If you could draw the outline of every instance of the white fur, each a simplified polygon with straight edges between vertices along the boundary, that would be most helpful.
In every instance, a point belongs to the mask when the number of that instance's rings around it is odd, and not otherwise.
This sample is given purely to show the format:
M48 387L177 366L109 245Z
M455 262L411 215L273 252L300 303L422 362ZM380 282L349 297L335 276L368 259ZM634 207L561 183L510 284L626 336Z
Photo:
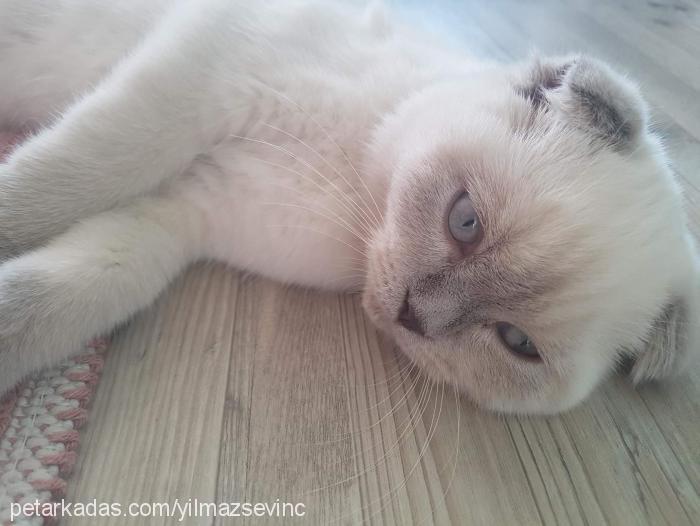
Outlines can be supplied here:
M0 167L0 257L11 257L0 268L0 393L29 372L67 357L89 338L110 329L150 303L183 268L197 259L216 259L288 282L334 289L359 289L365 286L367 258L396 226L391 223L396 206L412 206L398 198L401 186L413 184L407 171L443 142L459 140L485 150L498 148L503 124L518 117L510 67L474 63L388 18L381 7L362 8L325 2L257 2L161 0L156 2L75 0L61 4L36 0L0 0L0 126L29 130L47 125ZM658 146L645 136L645 147L624 162L614 153L596 159L596 181L608 189L604 202L578 202L588 222L601 218L634 222L652 215L651 229L664 219L662 270L659 247L637 253L636 239L598 239L594 248L609 254L597 264L616 262L603 279L582 269L582 285L607 294L569 312L569 324L597 302L601 310L585 328L596 331L597 339L581 337L588 349L555 366L579 370L566 375L566 388L507 401L488 389L476 394L458 368L441 373L415 353L417 346L393 325L392 313L369 308L371 314L430 375L456 383L483 404L497 409L543 411L565 408L583 398L611 368L622 346L637 352L664 300L697 286L697 264L675 186ZM549 197L576 204L570 189L583 199L600 197L581 180L572 186L560 172L548 178ZM570 152L584 138L568 130L559 147ZM366 294L382 294L370 273ZM552 97L564 120L568 106ZM630 188L649 184L655 189L643 194ZM442 242L427 235L430 250ZM697 314L696 295L687 308ZM659 207L647 197L658 195Z

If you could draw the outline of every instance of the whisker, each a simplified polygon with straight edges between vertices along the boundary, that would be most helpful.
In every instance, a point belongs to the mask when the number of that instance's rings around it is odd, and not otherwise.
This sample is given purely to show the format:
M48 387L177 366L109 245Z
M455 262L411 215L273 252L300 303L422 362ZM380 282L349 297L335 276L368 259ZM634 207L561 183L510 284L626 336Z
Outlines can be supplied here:
M308 443L308 445L331 445L348 439L354 436L371 430L381 424L382 421L394 414L399 404L401 404L406 398L412 389L414 389L420 379L417 375L413 382L409 388L405 390L404 394L399 400L397 404L392 406L389 412L385 413L378 421L366 427L357 430L342 434L328 440L314 443ZM405 388L405 377L404 377L398 385L388 397L384 398L381 402L361 411L368 412L389 400L394 393L399 389L403 387ZM408 377L413 369L413 366L410 371L404 376ZM360 453L364 453L367 451L363 451ZM357 454L353 456L358 456Z
M382 212L375 199L371 191L364 180L359 173L345 151L331 135L325 127L311 114L299 104L285 94L280 92L270 85L259 79L257 79L260 84L281 98L294 106L312 121L337 148L342 154L350 167L368 194L373 203L376 210L383 223L384 219Z
M301 209L315 214L332 222L357 238L365 244L367 244L367 240L350 227L347 223L341 223L342 219L338 216L338 219L331 217L311 208L305 206L292 203L272 202L259 202L263 205L272 206L280 206Z
M324 156L310 145L297 136L289 132L268 123L263 122L262 124L267 127L285 135L286 136L295 140L313 153L334 171L355 193L366 207L368 212L365 213L366 218L371 221L373 220L376 225L380 224L380 220L369 207L363 196L332 163L329 162L325 156ZM358 179L360 179L358 174ZM372 217L369 216L370 213Z
M367 261L364 259L354 256L347 255L341 262L332 266L333 269L342 270L355 270L361 272L363 275L366 274L367 269L366 265Z
M356 221L364 234L371 236L372 232L371 228L362 217L358 217L355 211L350 208L348 204L340 199L336 194L329 191L329 189L323 186L308 175L303 173L288 166L272 162L265 159L249 156L249 158L258 162L282 169L294 174L309 182L324 193L333 199ZM305 198L309 198L301 190L275 181L274 185L283 188L290 190ZM341 193L341 197L346 197L338 187L334 188ZM276 146L271 143L266 143L272 146Z
M306 496L330 489L339 486L363 476L378 469L380 464L388 457L393 450L397 448L414 423L413 421L416 416L420 417L427 407L430 398L429 394L432 385L427 379L424 383L419 396L419 401L414 411L409 411L409 417L405 427L396 441L391 448L385 451L385 454L370 466L342 480L330 484L324 487L312 490L300 496ZM364 458L364 454L369 451L374 449L373 446L360 451L360 454L354 454L353 458ZM424 393L428 393L427 397Z
M332 181L325 176L316 168L307 161L297 156L292 152L283 146L277 145L265 140L261 139L234 134L230 134L229 137L254 143L266 145L289 156L294 160L299 162L311 170L334 189L341 197L345 198L348 205L352 205L363 214L364 210ZM371 235L372 231L372 226L362 215L357 215L357 211L353 211L351 208L347 208L348 212L352 214L358 222L362 223L367 229L367 233ZM303 177L301 173L290 168L261 159L255 159L264 163L286 169ZM319 188L323 187L317 184ZM312 181L314 180L306 179Z
M367 246L371 241L364 234L367 232L359 232L353 228L353 224L341 216L334 210L326 206L319 206L318 203L313 203L322 212L330 214L343 223L347 230L358 238ZM306 202L308 202L308 195L298 188L275 181L270 183L276 187L295 193ZM298 203L288 203L268 202L260 201L261 204L287 206L292 206L300 208L306 206ZM268 162L262 159L250 157L257 161L266 163L290 171L304 177L304 175L288 167ZM329 196L338 201L336 196L328 192L325 188L321 187ZM305 209L318 215L318 211L309 207ZM356 258L364 263L366 261ZM344 203L340 202L341 206Z
M391 397L403 386L400 384L392 390L386 397L365 409L368 412L382 405L386 402L391 400ZM417 370L417 366L415 362L413 362L406 365L403 370L409 369L406 373L405 377L409 377L413 372ZM392 414L396 411L396 406L393 406L391 412L388 414ZM400 403L403 399L403 398L399 400Z
M324 286L328 288L333 288L340 283L342 283L345 290L355 284L360 287L362 282L364 281L365 275L360 273L355 273L357 274L341 275L333 279L328 281L324 281Z
M456 471L459 458L460 432L460 424L462 408L461 405L461 398L455 385L452 385L457 407L457 429L455 443L455 449L454 458L451 475L447 485L444 490L441 498L443 505L447 509L447 496L455 479ZM445 468L441 468L438 474L442 474Z
M324 232L300 225L268 225L272 228L293 228L305 230L324 236L328 238L336 241L344 245L358 253L366 258L366 253L346 242L342 240Z
M395 494L407 485L410 478L414 472L421 463L429 445L435 433L441 414L444 397L444 381L441 384L441 393L440 408L437 412L439 417L435 418L437 403L437 396L435 402L431 419L425 443L419 452L418 458L409 471L400 485L386 493L373 503L368 503L368 505L363 507L362 511L377 503L382 504L378 510L373 513L369 518L373 517L382 511ZM383 505L385 498L387 502ZM435 390L439 389L435 386ZM431 390L431 396L433 391Z
M394 352L398 366L397 372L396 372L389 376L384 378L384 380L376 382L368 383L359 383L355 385L366 387L374 387L390 383L390 381L400 376L404 373L409 369L413 370L415 364L412 360L407 359L403 353L398 353ZM403 364L398 364L398 363L402 358L407 360L407 363ZM409 370L409 375L411 374Z
M443 501L445 501L447 495L455 478L457 465L459 458L460 434L460 423L462 410L461 401L461 397L457 389L456 385L453 385L453 391L457 407L457 430L455 444L455 453L452 474L443 495Z

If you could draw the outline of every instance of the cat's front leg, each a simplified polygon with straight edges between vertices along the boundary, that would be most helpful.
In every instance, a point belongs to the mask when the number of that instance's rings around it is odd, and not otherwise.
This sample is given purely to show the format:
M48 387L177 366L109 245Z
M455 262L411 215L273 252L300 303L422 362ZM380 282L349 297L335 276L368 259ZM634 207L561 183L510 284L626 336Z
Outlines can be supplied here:
M56 123L19 147L5 163L0 165L0 259L27 251L63 232L78 220L129 202L135 197L154 191L163 182L183 172L199 154L208 151L219 138L235 125L236 108L246 107L233 88L222 88L222 71L229 68L228 58L236 43L212 37L222 18L207 11L205 2L186 2L171 13L150 36L92 91L67 110ZM208 4L219 6L224 13L226 2L209 0Z
M79 351L88 340L106 332L152 302L164 287L188 264L199 257L204 228L202 213L182 194L165 197L144 198L124 208L100 214L72 228L46 246L0 265L0 396L29 374L41 368L53 365Z

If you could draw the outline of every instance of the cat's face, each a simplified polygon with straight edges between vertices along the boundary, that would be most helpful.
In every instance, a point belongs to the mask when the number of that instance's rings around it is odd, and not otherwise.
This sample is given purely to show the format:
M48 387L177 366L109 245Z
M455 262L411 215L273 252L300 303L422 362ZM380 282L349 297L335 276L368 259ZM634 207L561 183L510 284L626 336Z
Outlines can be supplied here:
M699 346L697 325L686 320L698 319L700 298L697 256L688 233L677 189L654 138L646 130L644 107L635 90L602 64L581 57L537 63L509 75L496 71L484 73L467 83L433 87L409 100L378 132L374 147L376 161L392 173L385 221L371 243L364 306L375 323L393 337L401 349L433 379L453 384L482 406L501 411L550 412L566 409L584 398L627 352L637 359L632 372L636 380L665 375L682 363L690 348Z

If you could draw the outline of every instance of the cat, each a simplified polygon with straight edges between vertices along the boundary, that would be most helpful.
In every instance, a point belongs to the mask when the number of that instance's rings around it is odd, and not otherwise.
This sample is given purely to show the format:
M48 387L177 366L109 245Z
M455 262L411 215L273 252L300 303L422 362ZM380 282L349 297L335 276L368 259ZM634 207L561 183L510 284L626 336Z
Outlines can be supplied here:
M107 332L153 302L170 281L196 260L217 260L288 283L335 290L361 291L367 316L431 379L452 384L482 408L506 412L551 413L568 409L584 399L628 355L635 361L630 373L635 382L665 377L686 369L700 342L700 263L681 197L659 138L648 130L647 108L634 84L602 62L584 55L537 57L515 64L481 62L423 35L382 6L307 1L271 2L158 0L149 2L0 0L0 128L34 133L0 167L0 392L5 392L31 372L65 359L92 337Z

